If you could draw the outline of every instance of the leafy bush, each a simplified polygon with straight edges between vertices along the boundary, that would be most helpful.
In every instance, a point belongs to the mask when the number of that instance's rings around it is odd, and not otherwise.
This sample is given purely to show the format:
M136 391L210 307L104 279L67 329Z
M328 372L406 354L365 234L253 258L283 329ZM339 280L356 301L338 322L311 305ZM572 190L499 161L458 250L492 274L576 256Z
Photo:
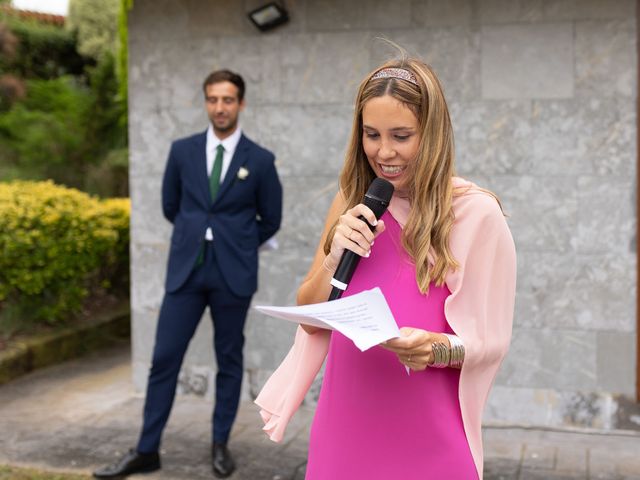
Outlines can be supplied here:
M51 179L55 182L105 196L128 195L127 168L128 163L126 121L126 106L120 101L113 56L105 54L101 62L89 70L90 85L86 86L73 77L61 77L49 80L27 80L26 96L16 101L8 111L0 114L0 178L7 180L16 178L36 180ZM105 180L96 182L100 176Z
M0 184L0 316L16 311L51 324L61 323L80 308L92 289L110 287L114 284L128 283L129 199L116 199L100 200L79 191L58 186L51 182L34 182L16 181Z
M99 164L90 167L85 178L85 186L84 190L103 197L127 197L129 193L128 170L128 148L110 150L102 159Z
M93 138L90 140L101 148L99 155L103 156L108 150L126 147L128 143L127 138L127 105L120 96L118 79L116 75L116 63L113 54L105 53L96 67L89 68L89 82L92 95L92 102L87 120L88 128Z
M122 24L127 12L118 14L119 8L126 9L126 0L109 0L107 7L101 0L73 0L73 20L66 29L0 14L0 180L24 179L29 180L51 179L55 182L103 196L128 196L127 108L126 85L126 68L122 71L122 57L126 58L126 45L117 48L116 35L126 33ZM78 35L82 35L84 50L89 56L80 55ZM102 25L97 31L94 24Z
M32 80L27 83L27 96L15 104L12 109L0 116L0 161L6 166L13 166L22 172L22 177L29 179L42 179L49 178L69 186L81 187L87 162L95 159L90 156L90 150L93 146L86 141L87 127L85 120L93 100L88 89L77 84L73 78L62 77L54 80Z
M98 160L89 164L84 181L83 190L103 196L128 196L128 158L127 111L126 98L121 98L116 71L115 58L110 53L105 53L96 67L89 69L90 84L92 95L92 101L89 115L86 122L87 128L87 135L86 139L93 147L90 157Z
M35 21L27 21L15 18L5 17L3 21L18 41L15 53L9 56L4 56L0 62L0 67L3 71L13 73L24 79L50 79L66 75L84 75L85 65L90 65L95 61L79 54L76 49L77 40L73 32L55 26L42 24Z

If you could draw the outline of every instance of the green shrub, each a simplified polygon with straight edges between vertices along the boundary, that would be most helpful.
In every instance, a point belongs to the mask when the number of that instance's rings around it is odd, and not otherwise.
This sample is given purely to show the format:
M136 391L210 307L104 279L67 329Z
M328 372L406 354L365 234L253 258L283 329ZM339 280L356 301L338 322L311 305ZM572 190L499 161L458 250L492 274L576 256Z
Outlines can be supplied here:
M85 186L84 190L103 197L126 197L129 195L128 184L128 148L110 150L102 159L98 165L92 165L88 170L85 179Z
M106 54L96 67L89 69L90 85L84 85L73 77L62 77L50 80L31 80L26 83L26 97L16 101L8 111L0 113L0 179L7 180L18 178L34 180L52 179L54 182L104 196L127 196L127 125L122 120L126 115L126 106L119 99L114 57ZM101 176L106 182L95 182L96 176Z
M85 121L93 100L88 88L81 86L71 77L63 77L53 80L32 80L27 83L27 96L18 102L7 112L0 115L0 162L5 166L12 166L22 172L22 177L29 179L52 179L56 182L75 187L82 187L87 162L97 160L89 154L92 146L87 140L87 126Z
M79 191L58 186L51 182L34 182L16 181L8 183L0 183L0 316L13 314L17 311L34 319L42 320L50 324L60 323L79 310L92 288L105 287L128 281L129 199L116 199L100 200Z
M109 0L109 8L100 10L100 0L76 0L73 28L67 29L0 14L0 118L0 182L16 179L31 180L52 179L54 182L102 196L128 196L127 112L126 81L126 71L122 71L122 59L126 52L126 45L116 50L116 33L126 33L125 15L121 11L120 25L115 24L120 3L125 10L128 0ZM104 35L104 47L95 51L95 57L79 55L77 34L80 30L84 32L83 43L88 53ZM94 19L103 26L92 33L96 38L87 37Z
M126 148L128 143L127 136L127 106L120 97L118 79L116 75L116 67L115 58L111 53L104 54L96 67L88 68L89 82L92 95L92 102L87 119L88 130L100 158L111 149Z
M77 51L77 41L74 33L59 27L11 17L0 18L0 21L6 24L9 29L18 40L17 48L14 55L3 57L0 61L0 67L3 71L13 73L24 79L50 79L65 75L83 75L85 66L92 64L94 60L80 55Z

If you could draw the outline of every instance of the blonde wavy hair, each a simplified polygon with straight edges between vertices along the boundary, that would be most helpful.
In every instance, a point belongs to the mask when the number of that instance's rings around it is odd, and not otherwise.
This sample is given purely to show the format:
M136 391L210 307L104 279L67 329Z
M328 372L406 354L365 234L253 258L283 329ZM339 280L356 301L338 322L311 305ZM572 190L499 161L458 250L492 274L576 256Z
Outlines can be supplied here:
M411 205L410 213L402 233L402 244L416 265L416 280L421 293L427 293L432 282L441 287L449 270L459 267L449 248L449 238L454 220L452 208L453 187L451 180L455 173L453 132L448 109L440 82L430 66L417 59L407 58L387 62L374 70L360 84L356 99L353 126L343 168L340 175L340 188L347 204L345 211L360 203L375 175L369 164L363 148L363 109L366 102L373 98L389 95L408 107L415 115L419 124L420 140L416 160L412 163L408 178L412 179L407 187ZM417 78L418 85L396 78L371 78L374 74L384 68L400 68L410 71ZM324 245L324 251L328 255L337 223L331 229Z

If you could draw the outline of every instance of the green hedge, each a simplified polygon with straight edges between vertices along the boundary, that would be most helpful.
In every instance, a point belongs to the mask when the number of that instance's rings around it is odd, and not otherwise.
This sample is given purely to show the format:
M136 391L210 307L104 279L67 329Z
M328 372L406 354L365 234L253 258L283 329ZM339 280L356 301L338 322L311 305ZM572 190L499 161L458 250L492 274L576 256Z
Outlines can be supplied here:
M43 182L14 181L9 183L0 183L0 319L9 312L18 311L31 317L52 324L62 322L79 309L93 288L109 287L116 283L128 283L129 221L130 204L128 199L116 199L100 200L77 190L58 186L49 181Z

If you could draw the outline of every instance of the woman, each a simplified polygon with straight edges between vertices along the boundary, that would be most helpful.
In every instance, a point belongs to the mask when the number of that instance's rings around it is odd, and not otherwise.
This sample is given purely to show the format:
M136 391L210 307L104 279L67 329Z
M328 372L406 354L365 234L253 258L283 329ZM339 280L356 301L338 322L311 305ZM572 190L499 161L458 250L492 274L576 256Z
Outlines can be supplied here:
M329 282L345 249L363 256L344 296L375 287L382 289L402 335L362 353L344 335L306 326L298 330L294 347L258 397L267 433L276 441L281 440L286 424L301 401L328 351L327 364L310 438L307 479L414 479L441 478L465 480L482 477L481 417L484 404L510 340L514 304L516 263L514 244L497 199L490 193L454 175L453 135L448 110L439 81L429 66L415 59L389 62L374 71L363 80L357 96L353 129L338 192L329 211L322 238L309 272L298 291L299 305L325 301L331 289ZM372 212L360 203L371 181L378 176L391 182L396 189L388 210L377 223ZM374 233L359 216L376 226ZM407 376L402 366L410 367L412 374Z

